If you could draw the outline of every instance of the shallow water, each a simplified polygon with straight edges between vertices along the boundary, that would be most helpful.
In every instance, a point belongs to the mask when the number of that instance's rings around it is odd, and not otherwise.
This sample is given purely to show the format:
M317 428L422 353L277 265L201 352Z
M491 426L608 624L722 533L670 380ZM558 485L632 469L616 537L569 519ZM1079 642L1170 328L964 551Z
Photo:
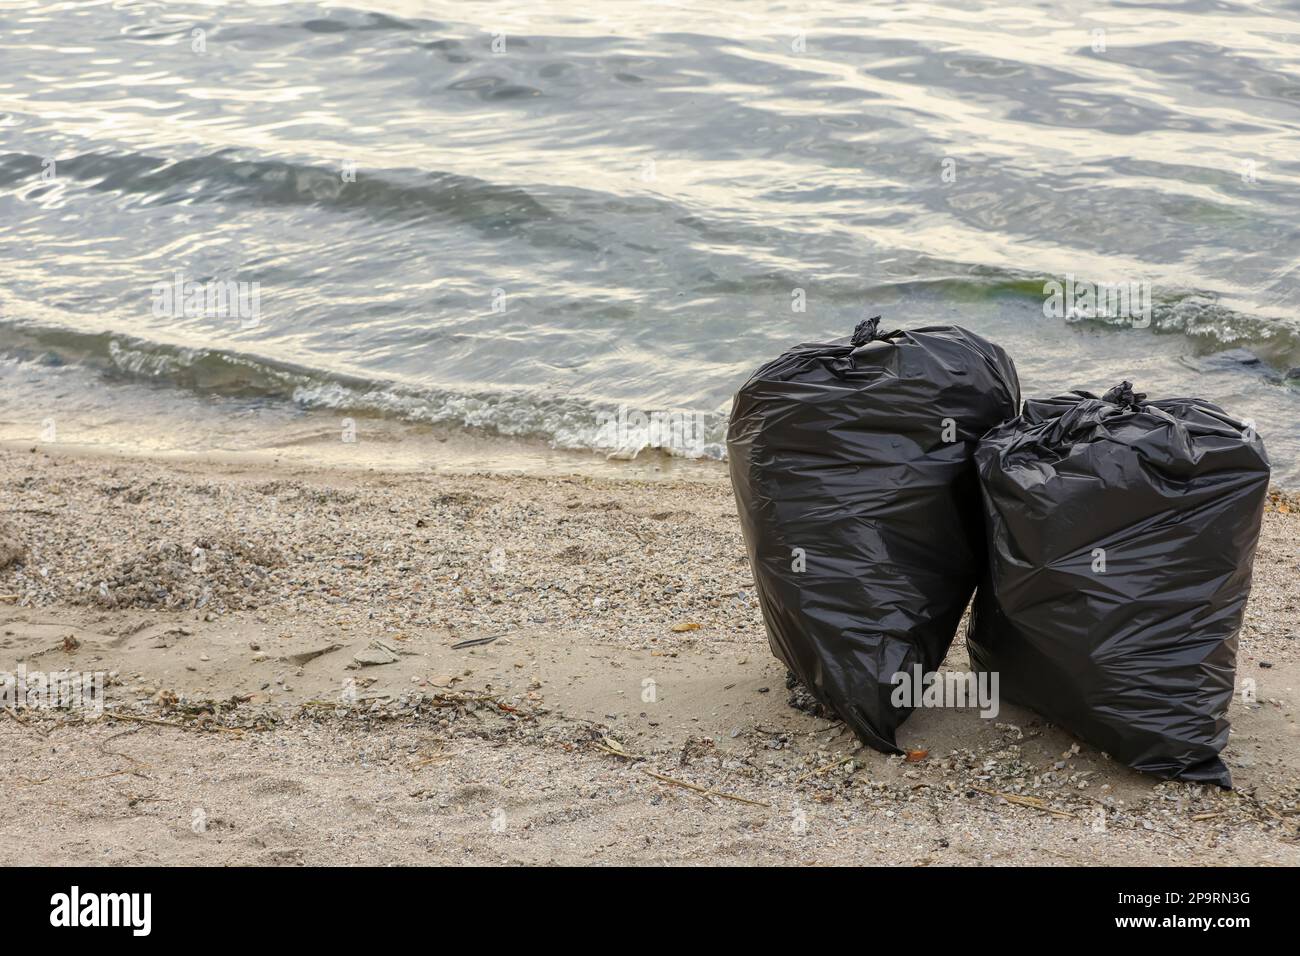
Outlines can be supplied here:
M865 310L883 313L886 328L957 322L1001 342L1017 360L1026 394L1106 388L1127 377L1153 397L1195 393L1257 423L1282 483L1300 484L1300 346L1300 23L1294 6L1272 3L943 4L604 2L583 13L563 4L385 2L349 7L299 3L0 3L0 414L9 424L87 418L114 388L114 409L172 389L176 445L222 444L222 429L326 408L540 438L565 448L608 444L610 413L679 409L694 424L681 452L716 455L730 395L756 365L792 343L846 335ZM1045 281L1147 282L1152 306L1145 317L1044 315ZM184 282L238 282L247 299L187 311L164 301L179 272Z

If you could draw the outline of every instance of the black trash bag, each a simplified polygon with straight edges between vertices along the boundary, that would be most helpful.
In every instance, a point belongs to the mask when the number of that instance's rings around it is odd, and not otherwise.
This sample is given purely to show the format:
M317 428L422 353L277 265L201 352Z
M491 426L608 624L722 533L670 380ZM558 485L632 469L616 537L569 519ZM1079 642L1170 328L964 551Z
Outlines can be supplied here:
M1269 480L1269 465L1262 442L1252 428L1205 400L1181 398L1147 402L1127 381L1099 398L1084 391L1026 403L1022 415L987 434L976 449L989 551L988 577L977 594L967 640L974 670L998 672L1001 692L1134 768L1169 778L1231 786L1230 773L1219 756L1230 734L1226 715L1233 692L1237 637L1250 587L1251 571Z
M746 544L772 651L821 703L840 716L867 746L897 754L895 731L911 711L891 704L892 676L920 664L924 672L935 671L945 656L985 560L976 481L971 453L985 431L1014 415L1020 398L1014 363L1001 348L959 327L939 326L877 334L877 317L861 322L850 339L798 346L757 370L735 396L727 438L729 466Z

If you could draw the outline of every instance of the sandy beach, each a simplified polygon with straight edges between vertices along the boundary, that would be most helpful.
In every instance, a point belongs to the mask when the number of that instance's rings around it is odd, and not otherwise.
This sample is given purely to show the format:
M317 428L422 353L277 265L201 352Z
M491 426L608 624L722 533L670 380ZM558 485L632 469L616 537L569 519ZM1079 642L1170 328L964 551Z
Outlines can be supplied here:
M920 710L900 730L908 759L862 750L841 725L792 707L783 669L768 650L724 470L548 469L546 474L456 474L263 456L140 458L10 441L0 451L0 670L105 672L108 687L102 715L13 709L0 716L5 772L0 783L0 864L775 863L798 864L1300 864L1300 573L1300 503L1276 494L1266 515L1237 673L1256 682L1256 702L1234 699L1226 758L1237 784L1233 792L1160 781L1128 770L1025 709L1006 703L995 720L971 710ZM968 666L960 637L945 667Z

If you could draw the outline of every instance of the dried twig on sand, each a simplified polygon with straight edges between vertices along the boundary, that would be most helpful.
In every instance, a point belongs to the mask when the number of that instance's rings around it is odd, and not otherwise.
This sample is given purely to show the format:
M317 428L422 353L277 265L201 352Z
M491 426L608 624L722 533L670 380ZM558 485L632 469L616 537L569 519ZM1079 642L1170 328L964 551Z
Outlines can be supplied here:
M16 709L12 707L4 707L3 712L9 716L17 723L42 737L48 737L50 732L29 722L17 713Z
M1076 814L1047 806L1041 799L1000 792L973 785L972 789L985 794L1001 798L1011 803L1054 815L1061 818L1078 819Z
M150 765L129 754L118 751L108 749L106 745L114 740L137 733L140 727L130 727L107 738L96 745L98 750L106 756L115 757L126 760L137 769L151 769Z
M229 733L240 735L244 733L243 729L226 727L218 724L204 724L173 722L139 716L122 714L110 711L104 711L103 715L115 720L127 722L133 722L185 730L198 730Z
M644 756L627 752L619 741L606 735L599 740L595 741L597 747L606 752L624 759L636 761L647 759Z
M796 784L839 767L853 759L850 757L845 757L805 773L795 779Z
M88 782L105 779L126 774L133 774L139 771L134 767L129 767L106 773L87 776L75 776L59 778L46 778L36 779L23 777L19 779L26 785L42 785L50 783L57 783L63 785Z
M685 788L702 794L706 796L716 796L747 804L766 808L770 808L769 804L736 795L715 790L711 788L705 788L689 782L667 776L646 768L645 773L661 781Z
M451 649L461 649L486 645L498 640L502 635L498 634L478 638L463 640L450 645Z

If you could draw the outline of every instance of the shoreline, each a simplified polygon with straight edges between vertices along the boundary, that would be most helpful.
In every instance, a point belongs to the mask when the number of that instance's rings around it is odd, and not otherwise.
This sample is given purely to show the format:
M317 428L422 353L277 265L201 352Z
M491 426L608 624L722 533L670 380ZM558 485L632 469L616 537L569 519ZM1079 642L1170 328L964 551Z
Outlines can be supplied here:
M7 384L0 398L0 449L43 450L53 454L221 463L268 464L309 468L450 474L531 474L561 477L579 475L602 479L673 479L711 481L726 475L726 460L710 457L686 457L648 448L631 457L630 451L563 447L536 435L510 435L457 423L430 424L398 417L319 407L303 407L294 402L152 386L146 381L107 381L74 366L54 368L0 368ZM1273 485L1293 496L1300 496L1300 471L1294 461L1273 461Z
M280 422L253 441L246 435L218 436L217 443L165 442L158 439L171 422L151 418L128 428L118 423L114 433L96 441L67 439L66 434L78 436L78 428L60 429L57 441L41 441L39 425L0 421L0 451L39 453L65 457L129 461L184 462L223 466L313 469L349 472L524 475L654 481L662 479L712 481L726 477L726 461L709 458L687 458L647 448L632 459L602 450L556 448L539 439L482 434L459 428L416 424L388 418L363 419L356 441L340 441L340 416L318 410L298 413L292 423Z
M1299 864L1300 747L1295 724L1300 695L1299 507L1285 492L1267 511L1237 670L1258 682L1258 703L1232 705L1233 734L1225 755L1238 785L1232 793L1157 780L1117 766L1094 749L1009 702L989 721L968 710L920 710L901 727L900 744L928 754L915 763L861 749L841 725L789 707L783 669L768 651L724 469L630 475L625 463L600 463L608 474L455 472L448 442L443 471L317 464L271 452L158 458L7 442L0 446L5 535L24 555L1 571L0 666L108 672L106 712L97 719L29 710L0 716L0 734L11 760L0 824L11 848L34 826L64 835L51 863L617 862ZM964 640L957 638L944 668L966 668ZM201 833L190 827L196 809L209 822Z

